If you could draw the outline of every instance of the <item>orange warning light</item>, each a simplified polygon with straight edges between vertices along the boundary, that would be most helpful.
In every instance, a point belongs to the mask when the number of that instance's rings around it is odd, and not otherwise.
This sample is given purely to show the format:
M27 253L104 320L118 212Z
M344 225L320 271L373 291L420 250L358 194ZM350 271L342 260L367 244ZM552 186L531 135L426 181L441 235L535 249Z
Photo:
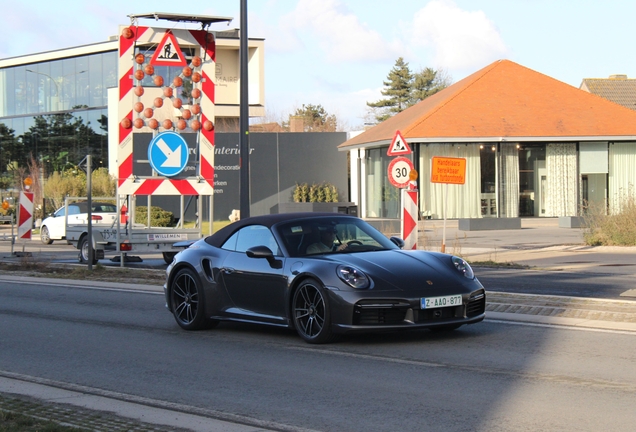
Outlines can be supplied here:
M134 33L131 28L127 27L122 30L122 36L126 39L131 39L134 35Z

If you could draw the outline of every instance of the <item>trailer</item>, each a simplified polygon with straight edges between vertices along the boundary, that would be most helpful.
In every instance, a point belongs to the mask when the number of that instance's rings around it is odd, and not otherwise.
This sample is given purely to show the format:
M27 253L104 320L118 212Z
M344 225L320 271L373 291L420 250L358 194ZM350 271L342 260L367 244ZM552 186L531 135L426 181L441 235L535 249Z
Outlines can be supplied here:
M174 243L201 239L204 216L203 205L205 196L209 206L206 210L209 215L209 233L212 233L214 182L214 156L216 48L215 33L209 30L210 24L231 22L232 18L159 13L130 15L131 24L119 26L118 88L109 90L109 129L116 133L109 134L109 154L117 157L109 161L109 171L117 180L116 200L119 217L117 225L107 229L90 230L86 227L70 227L66 238L79 248L81 261L84 249L89 249L88 236L90 232L97 260L103 252L111 250L119 252L122 267L126 257L133 253L161 252L167 262L177 253ZM175 228L151 227L150 220L142 227L129 222L135 220L135 204L138 199L145 200L150 210L153 196L180 197L179 225ZM185 197L189 204L194 203L194 228L184 229ZM167 27L152 27L138 24L141 19L169 22ZM121 214L127 214L127 220L122 222Z
M127 209L118 213L117 217L109 224L89 224L92 215L69 221L68 214L68 205L73 202L86 201L88 197L65 197L65 213L66 241L79 250L78 257L80 263L90 263L90 251L88 247L92 246L93 252L92 264L106 257L106 252L112 252L120 255L112 258L113 261L119 261L122 265L126 262L142 260L137 254L161 253L166 263L171 263L174 256L181 250L173 245L178 242L199 240L202 236L201 227L183 228L182 218L176 227L152 227L149 216L146 224L134 223L135 203L127 208L125 204L117 207ZM99 197L94 200L115 202L116 198L112 197Z

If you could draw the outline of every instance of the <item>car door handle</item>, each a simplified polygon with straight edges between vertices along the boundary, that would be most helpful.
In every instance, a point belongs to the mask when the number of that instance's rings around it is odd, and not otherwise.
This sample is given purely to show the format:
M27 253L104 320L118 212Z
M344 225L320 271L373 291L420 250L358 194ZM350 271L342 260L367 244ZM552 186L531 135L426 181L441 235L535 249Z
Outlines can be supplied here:
M232 268L222 268L223 273L226 274L232 274L235 270Z

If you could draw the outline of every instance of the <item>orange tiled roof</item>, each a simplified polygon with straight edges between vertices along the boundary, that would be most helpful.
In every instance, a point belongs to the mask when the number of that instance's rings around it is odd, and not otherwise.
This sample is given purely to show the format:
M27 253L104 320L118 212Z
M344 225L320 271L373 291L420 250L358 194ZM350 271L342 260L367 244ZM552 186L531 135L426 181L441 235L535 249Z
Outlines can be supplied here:
M625 75L614 75L607 79L589 78L583 79L580 89L587 91L630 109L636 110L636 79L630 79Z
M483 139L513 138L636 136L636 112L564 83L508 60L499 60L359 135L343 143L340 147L389 144L398 129L410 143L420 140L447 142L454 139L479 141Z

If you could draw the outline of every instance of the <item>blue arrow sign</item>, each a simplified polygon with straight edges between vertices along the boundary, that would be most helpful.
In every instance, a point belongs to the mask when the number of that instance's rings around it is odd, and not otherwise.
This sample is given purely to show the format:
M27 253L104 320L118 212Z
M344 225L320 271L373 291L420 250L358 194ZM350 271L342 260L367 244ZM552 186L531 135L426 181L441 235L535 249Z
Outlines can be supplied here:
M153 138L148 147L148 157L151 167L159 174L163 176L170 177L177 175L184 170L188 162L189 151L185 139L175 132L162 132Z

